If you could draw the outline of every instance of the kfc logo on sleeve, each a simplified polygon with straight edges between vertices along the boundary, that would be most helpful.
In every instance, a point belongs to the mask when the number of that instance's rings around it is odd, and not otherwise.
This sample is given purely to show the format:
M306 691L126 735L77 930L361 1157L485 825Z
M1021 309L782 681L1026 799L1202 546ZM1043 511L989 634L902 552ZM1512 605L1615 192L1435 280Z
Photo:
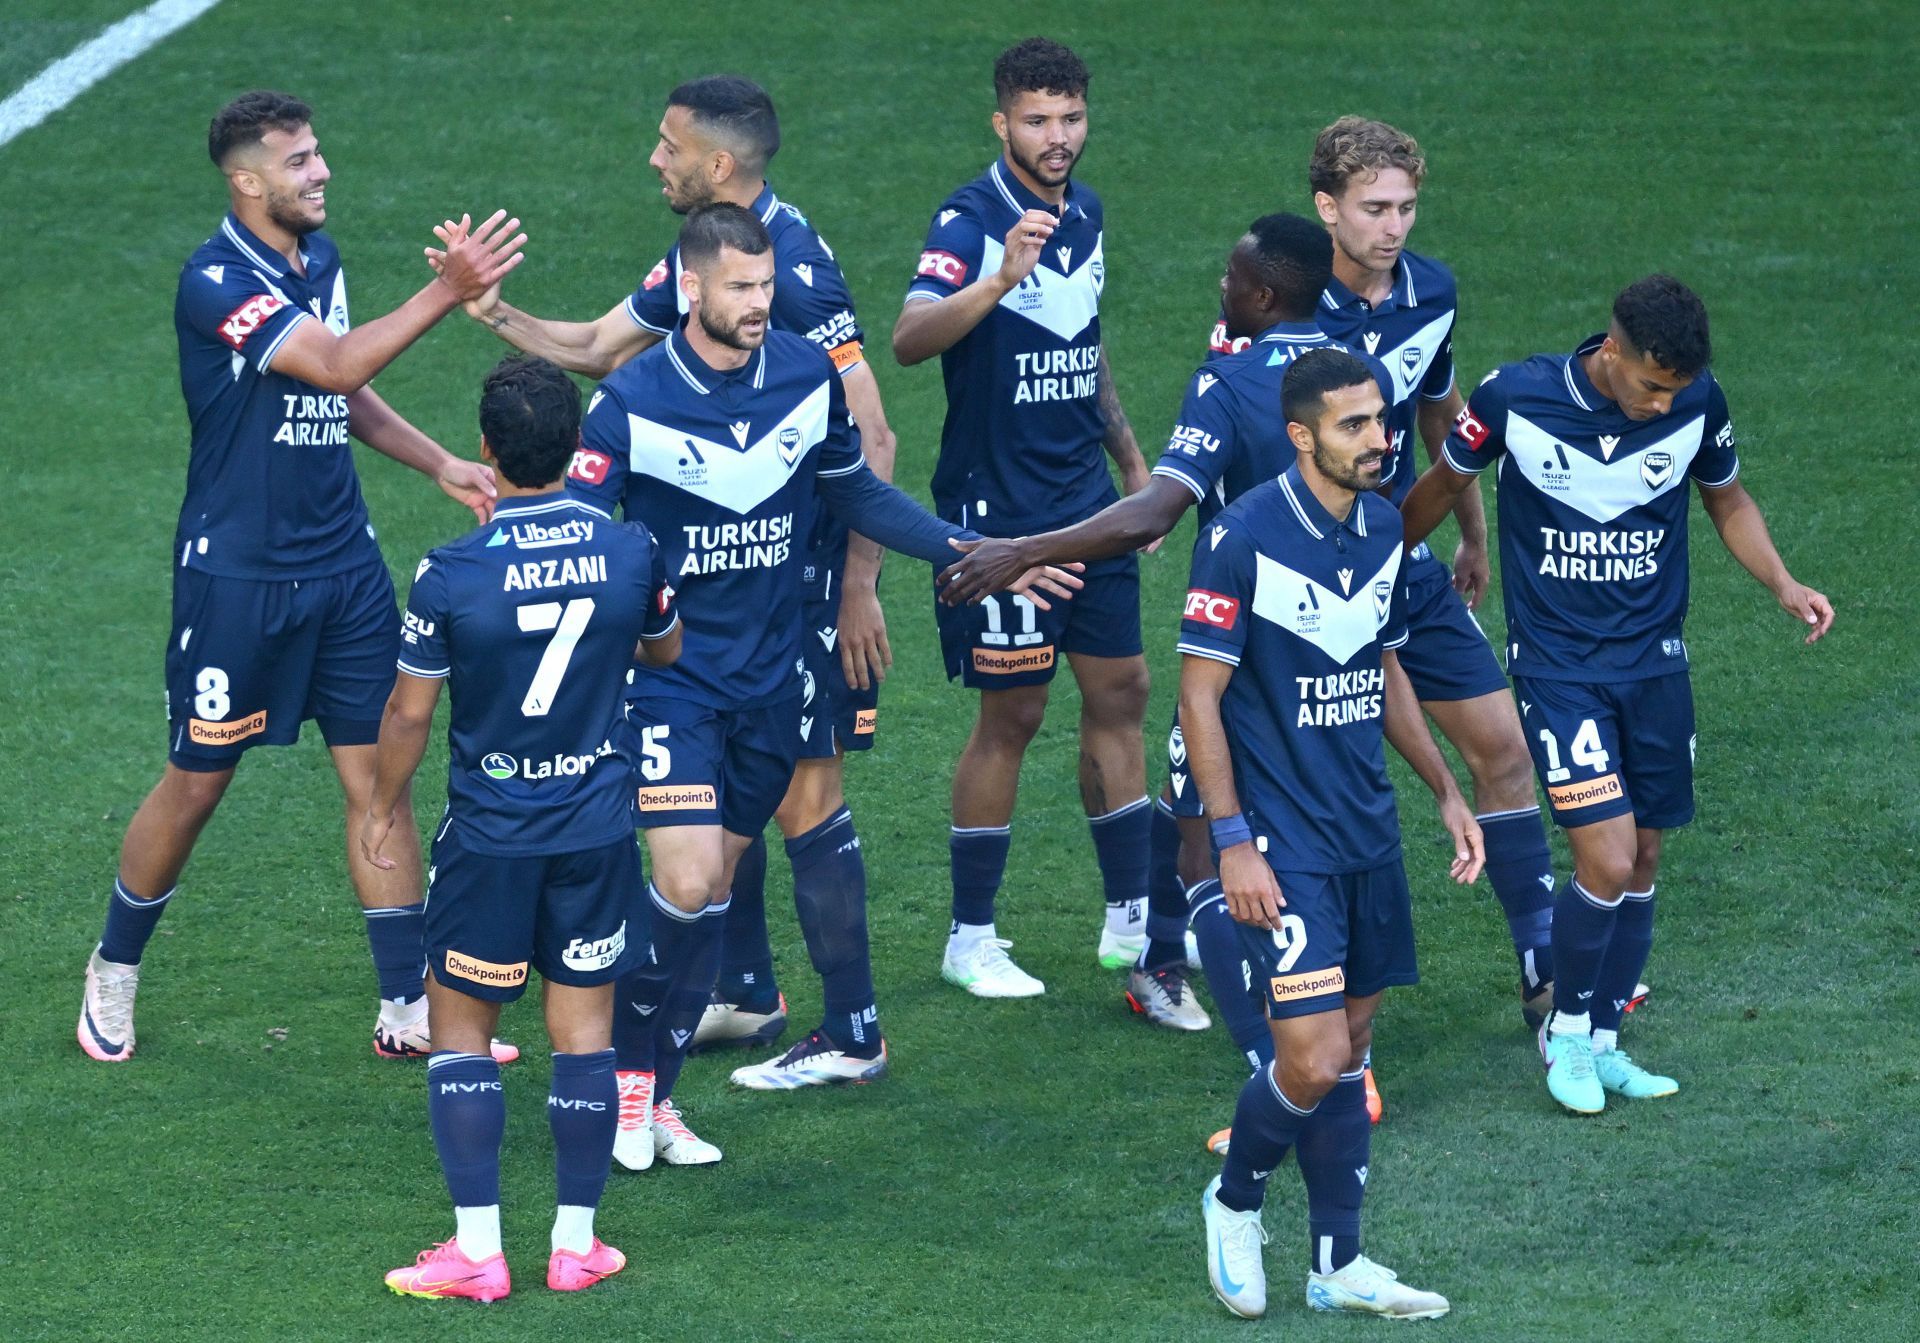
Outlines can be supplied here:
M607 455L584 447L577 450L573 457L568 473L569 478L598 486L606 481L611 462Z
M275 313L287 306L287 300L272 294L259 294L250 298L225 319L219 329L220 337L235 350L242 349L247 339L255 332Z
M1235 625L1240 604L1238 599L1200 589L1192 589L1187 592L1184 614L1185 619L1195 620L1224 629L1232 629Z
M650 271L644 279L642 289L649 290L656 288L668 278L669 271L667 259L663 257Z
M1453 433L1474 450L1480 449L1489 438L1489 429L1473 415L1470 409L1463 408L1453 424Z
M957 288L965 282L969 267L961 259L946 251L935 249L930 249L922 252L917 271L918 276L933 278Z

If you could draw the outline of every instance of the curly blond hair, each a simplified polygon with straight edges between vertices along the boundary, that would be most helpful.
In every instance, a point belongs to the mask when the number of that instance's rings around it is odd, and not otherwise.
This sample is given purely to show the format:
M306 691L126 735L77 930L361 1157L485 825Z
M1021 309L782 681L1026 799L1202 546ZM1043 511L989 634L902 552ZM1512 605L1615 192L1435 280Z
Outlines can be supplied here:
M1310 189L1339 197L1351 180L1393 167L1406 171L1417 188L1423 181L1427 163L1415 139L1385 122L1347 114L1326 127L1317 136L1309 163Z

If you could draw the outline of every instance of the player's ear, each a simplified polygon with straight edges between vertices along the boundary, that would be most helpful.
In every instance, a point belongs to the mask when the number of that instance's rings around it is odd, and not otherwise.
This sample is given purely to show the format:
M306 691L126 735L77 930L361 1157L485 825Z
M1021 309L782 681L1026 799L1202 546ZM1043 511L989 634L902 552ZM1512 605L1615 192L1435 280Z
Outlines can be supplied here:
M1330 227L1337 222L1338 216L1337 202L1333 196L1323 191L1316 191L1313 198L1316 212L1323 223Z
M996 109L991 118L991 124L995 134L1004 146L1009 140L1009 121L1004 111Z
M1288 438L1299 452L1311 455L1314 445L1312 431L1306 426L1294 421L1289 421L1286 426Z
M698 299L700 291L698 273L685 267L683 262L681 267L678 282L681 294L690 302Z
M479 446L479 457L482 462L489 465L497 465L497 459L484 433L481 434Z
M720 149L714 151L709 161L708 173L711 184L717 187L730 179L736 171L738 161L729 150Z
M227 171L227 176L232 188L237 194L253 198L259 198L264 194L262 182L256 174L242 166L235 166Z

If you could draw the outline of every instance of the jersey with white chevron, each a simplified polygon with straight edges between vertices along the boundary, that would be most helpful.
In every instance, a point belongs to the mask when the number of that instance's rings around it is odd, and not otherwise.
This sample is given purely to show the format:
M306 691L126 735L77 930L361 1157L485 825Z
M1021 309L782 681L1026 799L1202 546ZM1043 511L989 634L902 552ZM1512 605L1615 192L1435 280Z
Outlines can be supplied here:
M1331 874L1368 869L1398 858L1400 833L1384 757L1385 678L1383 653L1406 643L1406 588L1400 580L1402 531L1398 511L1377 494L1359 494L1345 517L1336 520L1310 492L1296 464L1276 479L1247 491L1202 529L1195 548L1178 649L1235 667L1220 707L1240 802L1276 870Z
M1000 268L1006 235L1026 209L1045 210L1060 220L1030 275L1000 299L997 307L941 356L948 407L932 489L941 516L993 535L1016 535L1080 521L1116 498L1103 446L1104 424L1097 403L1101 343L1098 311L1105 278L1101 203L1090 189L1072 182L1059 208L1030 193L1003 162L996 161L978 178L953 193L933 217L907 301L941 301Z
M1676 395L1667 414L1645 421L1632 420L1596 390L1580 362L1604 340L1596 334L1570 355L1541 355L1499 368L1474 391L1445 444L1445 460L1459 471L1477 473L1496 463L1502 578L1507 617L1509 671L1516 675L1579 681L1641 679L1687 669L1684 629L1689 593L1687 544L1690 483L1713 488L1730 484L1740 467L1724 393L1707 369Z

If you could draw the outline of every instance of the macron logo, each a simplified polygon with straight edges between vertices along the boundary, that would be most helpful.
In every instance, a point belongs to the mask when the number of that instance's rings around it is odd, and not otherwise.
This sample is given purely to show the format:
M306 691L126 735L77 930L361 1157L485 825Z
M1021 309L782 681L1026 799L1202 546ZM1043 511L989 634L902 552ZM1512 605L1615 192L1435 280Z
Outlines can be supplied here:
M587 410L587 414L591 415L594 410L603 400L605 395L603 390L596 389L590 399Z
M224 265L212 265L203 269L203 273L216 285L224 284Z
M954 209L947 209L940 212L938 218L939 226L944 228L960 213Z
M1071 270L1071 261L1072 249L1067 247L1062 247L1057 249L1060 260L1061 267L1063 272Z
M1367 354L1372 355L1376 352L1380 339L1379 333L1375 332L1365 333L1363 339Z
M1203 373L1198 376L1196 383L1196 395L1203 398L1211 388L1219 380L1215 375Z
M732 423L729 427L739 447L744 451L747 445L747 438L750 431L750 421L741 421Z
M800 730L803 741L810 741L811 732L814 722L814 718L803 716L800 721Z
M1368 1179L1369 1169L1369 1165L1363 1165L1354 1170L1360 1184L1364 1188Z
M812 264L804 263L793 265L792 270L803 283L810 288L814 285Z
M1599 442L1604 459L1609 460L1620 442L1620 435L1599 435Z
M1216 525L1211 530L1210 536L1211 542L1210 549L1215 550L1227 533L1227 528L1222 525Z
M816 631L827 652L833 652L837 641L837 627L828 627Z
M1350 586L1354 572L1351 568L1338 570L1337 574L1342 586L1343 594L1350 595Z
M669 1032L676 1048L685 1048L692 1034L691 1030L677 1029Z

